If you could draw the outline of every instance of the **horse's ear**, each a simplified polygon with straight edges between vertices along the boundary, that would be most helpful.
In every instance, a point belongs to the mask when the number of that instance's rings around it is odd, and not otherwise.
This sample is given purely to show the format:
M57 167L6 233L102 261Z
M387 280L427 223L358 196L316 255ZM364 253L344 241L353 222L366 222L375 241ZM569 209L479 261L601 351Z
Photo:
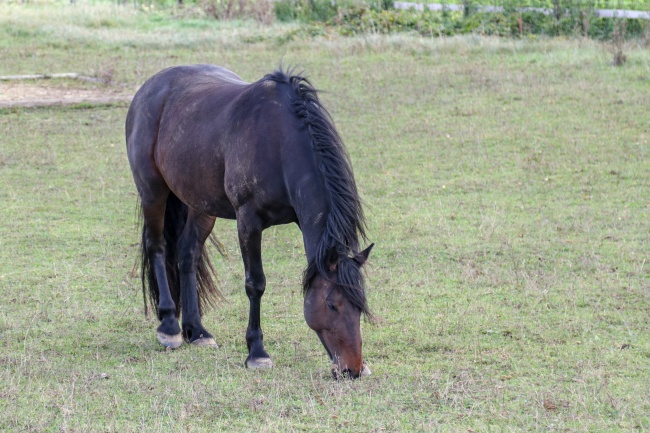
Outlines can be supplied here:
M338 254L335 248L330 248L328 251L326 258L326 263L327 267L330 272L335 272L337 269L337 267L339 260Z
M360 265L361 266L367 261L371 251L374 246L374 243L373 243L364 250L359 253L354 257L354 261Z

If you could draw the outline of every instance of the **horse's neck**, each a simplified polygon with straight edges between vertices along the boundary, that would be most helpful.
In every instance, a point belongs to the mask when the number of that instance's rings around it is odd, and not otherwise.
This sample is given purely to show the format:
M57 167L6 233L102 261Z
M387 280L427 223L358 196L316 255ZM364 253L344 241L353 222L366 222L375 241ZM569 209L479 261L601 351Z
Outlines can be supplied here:
M323 235L330 212L329 196L325 190L315 185L303 185L298 193L294 197L294 207L302 233L306 256L309 262L315 256L318 245Z
M287 147L284 153L290 155L290 159L284 161L285 167L284 173L285 179L285 185L289 186L287 192L290 198L291 204L296 214L300 228L303 234L304 246L308 261L312 260L316 254L317 247L322 237L330 212L330 194L326 187L326 183L320 168L321 161L314 151L307 132L301 131L289 137L283 144Z

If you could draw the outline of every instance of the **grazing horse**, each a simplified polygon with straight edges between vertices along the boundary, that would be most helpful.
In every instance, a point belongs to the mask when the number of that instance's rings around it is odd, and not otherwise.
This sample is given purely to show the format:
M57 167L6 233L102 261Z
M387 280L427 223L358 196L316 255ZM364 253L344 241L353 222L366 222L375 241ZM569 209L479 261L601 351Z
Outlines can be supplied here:
M308 325L316 332L332 361L334 377L370 374L362 358L361 313L369 314L361 268L368 258L372 246L359 252L359 238L365 239L364 216L348 155L328 113L319 100L316 90L305 77L280 69L253 83L247 83L230 70L211 65L191 65L166 69L151 77L134 96L126 117L126 139L128 158L140 199L144 224L142 234L142 279L146 313L147 295L160 321L157 338L166 348L177 348L185 341L195 345L215 346L215 339L200 323L204 308L220 295L212 279L213 270L204 247L217 218L236 219L240 248L245 270L245 290L250 302L249 320L246 335L249 354L245 362L248 369L273 366L264 345L260 319L260 302L266 287L261 254L262 230L274 225L296 223L301 229L308 264L303 276L304 316Z

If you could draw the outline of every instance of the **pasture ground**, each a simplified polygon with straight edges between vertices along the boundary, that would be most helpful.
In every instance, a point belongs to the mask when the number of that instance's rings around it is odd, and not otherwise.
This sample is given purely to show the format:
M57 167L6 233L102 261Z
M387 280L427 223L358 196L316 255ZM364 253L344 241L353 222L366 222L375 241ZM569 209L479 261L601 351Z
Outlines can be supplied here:
M0 74L71 72L110 77L109 84L57 81L47 85L115 91L136 88L150 75L169 65L204 62L223 65L254 81L282 61L305 69L319 88L350 151L360 190L367 205L370 239L376 243L368 273L370 303L378 323L363 323L364 355L374 375L354 382L333 382L324 350L303 321L300 282L304 259L298 228L287 225L265 231L264 256L269 288L262 302L265 340L276 366L267 372L244 370L247 305L233 221L218 221L216 230L230 255L215 258L227 303L206 315L204 323L215 335L220 349L207 350L185 347L168 353L157 344L154 318L144 318L139 280L133 271L137 255L136 196L124 150L123 126L127 104L0 110L0 342L0 431L114 432L286 431L568 431L650 431L650 143L650 52L632 43L626 47L628 63L614 69L608 47L586 40L517 40L470 37L432 40L411 35L308 38L297 26L215 22L81 3L76 6L0 5Z

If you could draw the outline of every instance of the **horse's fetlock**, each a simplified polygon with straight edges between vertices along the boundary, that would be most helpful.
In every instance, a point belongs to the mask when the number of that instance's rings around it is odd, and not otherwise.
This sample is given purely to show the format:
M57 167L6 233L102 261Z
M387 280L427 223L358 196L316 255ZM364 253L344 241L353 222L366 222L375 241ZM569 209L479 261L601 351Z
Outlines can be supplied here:
M176 307L172 300L171 305L162 305L164 304L159 305L158 312L158 316L159 320L163 322L171 319L176 320L175 316L176 312Z

